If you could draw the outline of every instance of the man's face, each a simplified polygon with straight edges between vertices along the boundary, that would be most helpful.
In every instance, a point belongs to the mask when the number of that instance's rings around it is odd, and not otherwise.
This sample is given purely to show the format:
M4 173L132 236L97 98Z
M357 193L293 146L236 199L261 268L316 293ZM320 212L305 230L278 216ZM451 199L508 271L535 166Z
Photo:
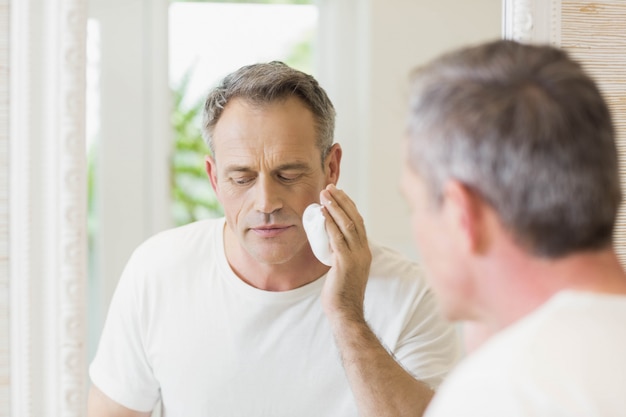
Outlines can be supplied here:
M441 205L435 201L424 180L405 161L402 179L402 192L409 206L411 217L411 226L413 238L416 243L420 256L421 262L430 285L438 298L442 312L449 320L461 319L464 300L462 263L461 254L451 236L452 234L450 228L453 227L445 213L445 202Z
M311 255L301 220L304 210L310 203L319 202L319 193L328 184L337 180L340 151L336 144L322 165L320 149L316 145L316 132L313 114L298 98L291 98L267 104L258 105L236 98L228 103L214 129L213 133L215 157L207 159L207 169L213 186L225 212L228 233L236 238L235 250L254 261L265 264L282 264L299 257Z

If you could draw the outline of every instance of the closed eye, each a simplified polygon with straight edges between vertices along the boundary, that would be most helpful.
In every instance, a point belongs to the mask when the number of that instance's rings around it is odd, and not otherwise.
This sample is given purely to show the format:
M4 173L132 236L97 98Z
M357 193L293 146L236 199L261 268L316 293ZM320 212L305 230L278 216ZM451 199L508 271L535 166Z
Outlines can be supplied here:
M298 180L301 176L301 174L281 173L282 174L278 174L277 177L278 179L284 182L292 182Z
M247 176L245 177L231 177L231 181L237 185L246 185L251 183L254 179L254 177Z

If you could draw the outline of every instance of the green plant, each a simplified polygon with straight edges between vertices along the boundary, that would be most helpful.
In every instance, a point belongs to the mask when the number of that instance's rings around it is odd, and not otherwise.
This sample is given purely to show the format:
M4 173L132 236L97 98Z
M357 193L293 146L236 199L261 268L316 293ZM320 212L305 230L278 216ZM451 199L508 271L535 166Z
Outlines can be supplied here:
M302 36L291 48L287 56L282 60L288 65L306 73L311 74L313 70L313 44L315 35L315 31L307 31Z
M223 211L214 193L204 169L205 165L205 157L209 152L202 137L200 127L203 102L200 100L190 105L185 105L185 99L193 68L188 70L174 90L174 110L172 118L172 122L175 133L175 145L171 165L171 184L173 203L173 216L176 224L181 225L204 218L221 216Z

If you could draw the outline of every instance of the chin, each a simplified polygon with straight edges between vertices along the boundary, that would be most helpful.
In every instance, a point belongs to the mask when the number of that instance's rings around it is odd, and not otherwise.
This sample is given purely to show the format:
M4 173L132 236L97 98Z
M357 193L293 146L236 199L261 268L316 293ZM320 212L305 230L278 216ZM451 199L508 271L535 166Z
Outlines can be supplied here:
M260 264L273 265L278 265L286 263L294 258L294 253L291 252L287 253L282 251L262 250L257 250L255 251L249 251L250 255Z
M249 255L253 257L258 263L270 265L278 265L286 263L297 257L300 252L300 245L293 240L287 243L275 241L276 242L256 242L252 245L248 245L246 249Z

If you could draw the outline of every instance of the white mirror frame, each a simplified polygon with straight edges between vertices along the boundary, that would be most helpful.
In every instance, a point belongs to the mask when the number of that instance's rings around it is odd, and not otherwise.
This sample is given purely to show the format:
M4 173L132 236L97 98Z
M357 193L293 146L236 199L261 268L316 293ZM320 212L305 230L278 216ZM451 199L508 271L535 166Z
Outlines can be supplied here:
M14 417L49 416L84 416L86 383L85 337L86 221L85 110L85 74L86 0L11 0L10 5L9 51L10 55L9 101L10 149L9 186L9 251L10 403L0 414Z
M9 123L8 119L9 109L9 49L8 45L9 33L9 20L8 0L0 0L0 417L8 417L10 390L10 365L9 346L10 340L9 333L10 329L9 324L10 315L9 306L9 251L8 241L9 219L8 200L9 134Z

